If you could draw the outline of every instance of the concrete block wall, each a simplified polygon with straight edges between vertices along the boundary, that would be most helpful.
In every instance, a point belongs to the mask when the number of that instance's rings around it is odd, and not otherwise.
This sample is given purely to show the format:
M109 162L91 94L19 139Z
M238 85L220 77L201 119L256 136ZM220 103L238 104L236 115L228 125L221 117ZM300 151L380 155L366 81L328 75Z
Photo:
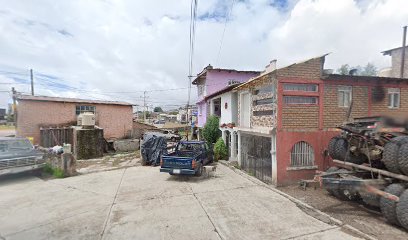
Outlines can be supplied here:
M323 105L323 124L324 128L333 128L347 120L346 118L349 107L339 107L338 98L338 88L345 85L339 85L325 84L324 88ZM351 115L351 118L361 117L365 117L369 115L368 109L369 109L368 103L369 103L368 86L356 86L348 85L352 87L352 97L353 103Z

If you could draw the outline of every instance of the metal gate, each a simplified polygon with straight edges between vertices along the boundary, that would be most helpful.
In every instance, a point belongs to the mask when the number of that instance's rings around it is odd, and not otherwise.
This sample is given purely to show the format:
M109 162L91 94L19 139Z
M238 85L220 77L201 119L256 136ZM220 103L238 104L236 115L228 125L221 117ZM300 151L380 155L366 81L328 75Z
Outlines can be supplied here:
M47 147L45 148L52 147L58 145L62 146L64 143L68 143L72 145L73 145L73 128L67 127L65 128L41 128L40 131L40 145L43 147Z
M272 170L271 147L271 137L265 137L246 134L241 134L241 157L242 169L252 175L261 180L265 182L272 183Z

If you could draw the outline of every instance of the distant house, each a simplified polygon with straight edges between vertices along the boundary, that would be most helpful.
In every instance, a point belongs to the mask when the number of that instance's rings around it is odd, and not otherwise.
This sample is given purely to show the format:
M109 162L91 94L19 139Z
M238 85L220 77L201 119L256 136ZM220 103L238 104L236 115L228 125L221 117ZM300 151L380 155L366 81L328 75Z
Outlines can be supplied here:
M203 69L201 73L199 73L192 83L197 86L198 96L197 106L198 110L197 117L197 125L200 129L205 125L207 116L212 115L221 116L221 99L219 98L214 99L210 100L208 97L231 85L245 82L249 79L258 75L261 72L255 71L240 71L232 69L228 69L214 68L210 65L209 65Z
M35 145L40 143L40 127L56 127L76 125L78 115L85 112L91 112L95 114L96 118L96 125L104 129L104 139L117 139L126 137L132 129L133 123L132 116L133 118L132 104L124 102L88 100L81 99L24 95L23 95L16 95L17 105L17 115L16 132L18 136L29 137L33 137Z
M390 69L386 69L385 73L384 70L380 72L380 76L386 77L390 77L399 78L401 77L401 65L404 64L403 76L402 77L404 78L408 78L408 46L404 47L406 48L401 47L395 48L389 50L383 51L383 55L387 55L391 56L391 67ZM402 51L405 50L405 54L404 61L402 61Z

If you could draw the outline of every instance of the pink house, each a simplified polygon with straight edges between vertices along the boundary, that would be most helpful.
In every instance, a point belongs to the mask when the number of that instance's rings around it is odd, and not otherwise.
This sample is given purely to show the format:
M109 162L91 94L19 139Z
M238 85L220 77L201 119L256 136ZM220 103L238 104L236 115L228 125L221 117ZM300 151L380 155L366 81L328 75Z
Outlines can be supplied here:
M197 76L193 81L192 84L197 85L198 97L197 105L198 109L198 120L197 125L200 129L205 125L207 116L212 115L216 115L221 117L221 99L213 99L210 101L209 97L220 91L238 83L242 83L247 81L251 78L258 76L261 73L258 71L240 71L232 69L226 69L214 68L210 65L207 65Z

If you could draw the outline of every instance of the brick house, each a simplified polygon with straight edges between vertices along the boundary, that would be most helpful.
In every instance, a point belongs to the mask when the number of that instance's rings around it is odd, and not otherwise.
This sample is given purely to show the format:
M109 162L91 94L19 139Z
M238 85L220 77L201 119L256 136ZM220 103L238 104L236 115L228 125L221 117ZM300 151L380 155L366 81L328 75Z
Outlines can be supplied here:
M242 83L255 76L259 75L259 72L255 71L241 71L230 69L213 68L210 64L201 71L193 81L192 84L197 85L198 97L197 103L198 112L197 121L197 125L200 129L205 125L207 117L211 115L221 116L221 97L208 99L208 96L212 95L229 86L233 84Z
M325 55L308 60L282 68L263 73L259 76L235 88L238 93L238 126L233 129L238 138L238 149L237 160L243 169L250 172L262 180L278 185L284 185L296 182L301 179L309 179L313 177L316 170L326 170L331 163L326 153L327 145L331 137L339 133L335 126L344 122L351 105L351 118L384 115L408 115L408 79L379 77L355 76L330 74L324 70Z
M119 139L127 136L132 129L133 118L132 104L124 102L106 101L88 100L69 98L22 95L16 95L17 105L17 115L16 132L17 136L29 137L33 137L35 145L40 143L40 127L46 127L67 126L76 125L77 117L80 113L87 112L93 112L96 117L96 125L104 129L104 139Z
M401 65L404 64L403 67L403 76L404 78L408 78L408 46L404 47L400 47L387 50L382 52L384 56L385 55L391 56L391 67L387 73L385 75L388 77L401 77ZM402 52L404 49L405 53L404 61L402 61Z

